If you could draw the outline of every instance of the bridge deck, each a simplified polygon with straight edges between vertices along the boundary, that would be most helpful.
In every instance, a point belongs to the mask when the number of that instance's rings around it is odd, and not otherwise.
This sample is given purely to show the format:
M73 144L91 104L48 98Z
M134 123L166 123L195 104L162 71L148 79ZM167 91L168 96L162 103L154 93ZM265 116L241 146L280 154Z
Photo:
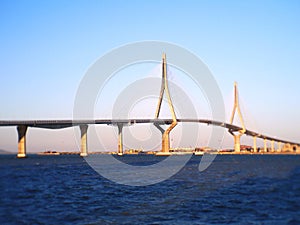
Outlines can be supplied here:
M97 119L95 120L0 120L0 126L17 126L24 125L30 127L42 128L51 129L59 129L88 124L88 125L97 124L116 125L121 123L129 125L148 123L165 124L171 124L173 119L112 119ZM184 122L193 123L201 123L209 125L219 126L234 131L242 130L242 127L236 126L231 124L218 121L203 119L176 119L180 123L186 123ZM295 145L300 145L300 143L291 142L286 140L281 139L269 136L252 131L246 130L245 134L249 136L255 136L262 139L272 140L277 142L288 143Z

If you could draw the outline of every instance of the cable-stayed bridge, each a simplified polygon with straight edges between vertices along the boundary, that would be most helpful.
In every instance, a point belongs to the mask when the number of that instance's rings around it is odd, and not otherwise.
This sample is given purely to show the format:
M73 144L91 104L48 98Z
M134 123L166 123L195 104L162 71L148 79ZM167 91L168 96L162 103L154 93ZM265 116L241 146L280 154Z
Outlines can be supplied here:
M113 120L109 119L99 119L95 120L19 120L10 120L0 121L0 126L16 126L18 129L19 141L19 154L26 154L26 152L22 153L22 149L26 150L26 146L20 146L26 144L25 138L26 132L28 127L36 128L53 129L59 129L72 127L77 126L81 127L81 131L84 131L86 126L91 125L107 125L124 126L138 124L145 124L149 123L151 124L168 125L172 123L172 119L117 119ZM218 121L203 119L177 119L177 123L197 123L210 125L222 127L231 131L237 131L242 130L242 127ZM290 144L291 148L296 147L297 148L293 150L299 149L300 143L293 142L283 139L276 137L269 136L246 129L244 134L248 136L252 136L254 138L258 138L262 139L266 141L271 141L283 144ZM88 145L81 143L81 156L88 152L82 147ZM82 132L81 137L85 136L87 132ZM122 148L118 149L118 153L121 154ZM80 141L84 141L83 139Z
M240 109L239 105L238 96L237 83L234 84L234 105L230 121L230 123L206 119L199 119L195 118L185 119L184 118L180 119L176 117L170 93L168 87L166 57L163 53L162 68L162 82L160 95L154 119L104 119L82 120L0 120L0 126L13 126L17 127L18 139L18 158L26 157L26 134L28 127L36 128L55 129L60 129L78 126L80 127L81 139L80 156L88 156L87 141L87 132L89 125L112 125L118 127L118 155L123 155L123 127L136 124L153 124L162 132L162 150L156 154L159 155L170 155L170 146L169 135L172 129L179 123L196 123L222 127L227 130L234 138L234 153L240 153L241 149L240 139L242 135L245 135L253 137L253 142L252 153L258 153L257 143L256 145L257 138L264 139L264 149L259 153L264 153L268 152L267 141L271 141L271 147L270 152L281 151L283 146L290 151L300 153L300 143L298 143L276 137L269 136L264 134L246 129ZM160 119L159 116L164 93L165 93L168 101L168 105L173 119ZM233 122L235 113L237 113L241 122L241 126L234 125ZM274 142L277 142L277 149L275 151ZM161 125L169 125L169 127L165 129Z

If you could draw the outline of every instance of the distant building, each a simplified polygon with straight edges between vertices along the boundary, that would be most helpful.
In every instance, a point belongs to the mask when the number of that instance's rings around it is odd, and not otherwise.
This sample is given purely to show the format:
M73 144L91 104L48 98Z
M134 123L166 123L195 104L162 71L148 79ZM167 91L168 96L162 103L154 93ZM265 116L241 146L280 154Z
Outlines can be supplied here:
M251 151L252 150L252 146L246 145L240 145L240 150L243 151Z

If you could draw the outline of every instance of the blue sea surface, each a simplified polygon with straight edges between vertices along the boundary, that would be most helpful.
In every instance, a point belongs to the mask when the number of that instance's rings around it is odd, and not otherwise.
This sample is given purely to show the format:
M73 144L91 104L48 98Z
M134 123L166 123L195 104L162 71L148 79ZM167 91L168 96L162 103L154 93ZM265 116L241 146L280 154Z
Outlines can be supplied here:
M84 159L77 155L46 156L30 155L24 159L18 159L13 155L0 155L0 224L300 224L300 155L218 155L209 168L203 172L199 172L198 167L201 156L193 156L181 171L166 181L152 185L136 187L117 184L104 178L94 171ZM121 159L129 164L146 165L157 162L163 158L150 155L125 155Z

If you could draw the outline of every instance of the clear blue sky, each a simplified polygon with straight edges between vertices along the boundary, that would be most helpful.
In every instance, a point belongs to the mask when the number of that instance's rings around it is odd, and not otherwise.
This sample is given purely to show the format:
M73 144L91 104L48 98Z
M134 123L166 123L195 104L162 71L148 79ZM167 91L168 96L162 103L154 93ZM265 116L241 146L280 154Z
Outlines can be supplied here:
M231 111L229 105L232 98L233 81L238 81L241 101L245 110L245 120L251 121L249 125L264 133L300 142L300 107L299 103L300 91L300 69L299 65L300 53L300 1L148 1L4 1L0 1L0 60L1 64L0 71L1 86L0 91L0 119L35 119L72 118L73 105L76 92L81 79L88 68L95 60L113 48L130 42L146 40L159 40L175 43L192 51L208 65L215 77L223 94L227 111ZM16 131L11 129L0 128L1 148L16 150ZM40 149L44 146L31 143L29 148ZM68 144L58 145L54 147L71 148Z

